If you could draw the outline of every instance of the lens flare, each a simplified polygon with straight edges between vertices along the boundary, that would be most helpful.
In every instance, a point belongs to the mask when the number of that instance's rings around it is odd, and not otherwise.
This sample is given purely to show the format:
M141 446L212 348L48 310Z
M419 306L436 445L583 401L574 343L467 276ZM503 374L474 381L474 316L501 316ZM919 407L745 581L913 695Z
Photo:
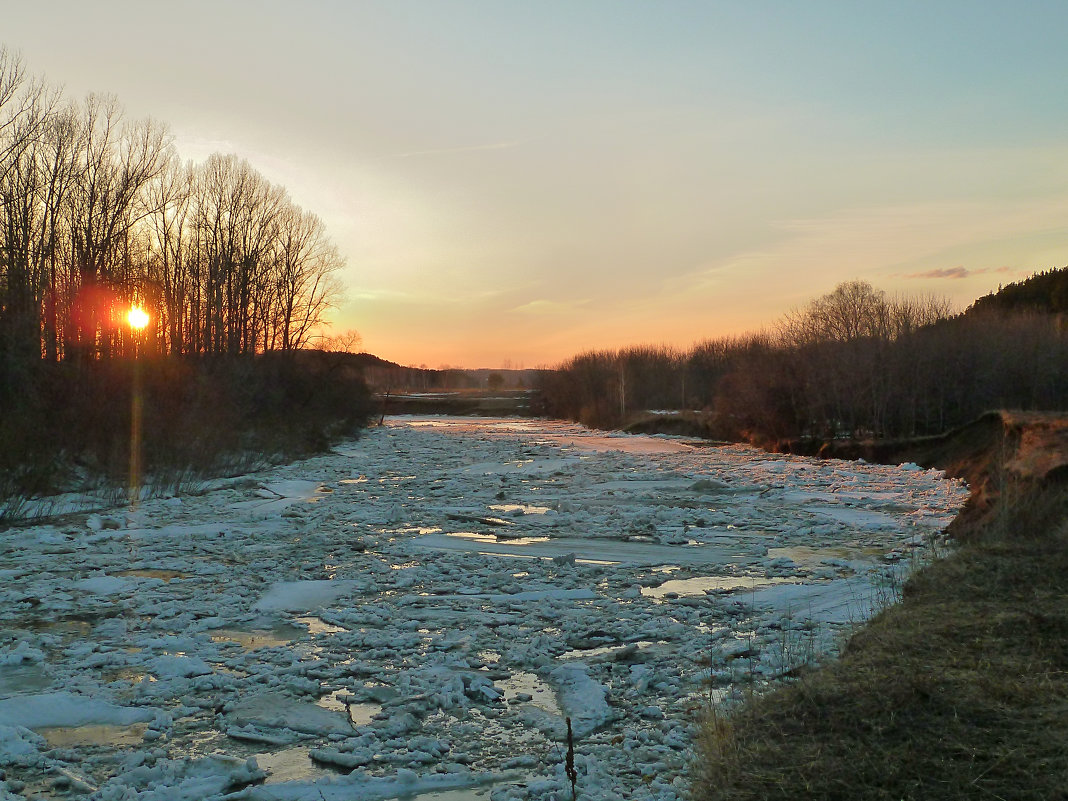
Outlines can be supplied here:
M132 306L127 315L127 320L131 328L138 330L143 329L148 323L150 318L147 312L139 306Z

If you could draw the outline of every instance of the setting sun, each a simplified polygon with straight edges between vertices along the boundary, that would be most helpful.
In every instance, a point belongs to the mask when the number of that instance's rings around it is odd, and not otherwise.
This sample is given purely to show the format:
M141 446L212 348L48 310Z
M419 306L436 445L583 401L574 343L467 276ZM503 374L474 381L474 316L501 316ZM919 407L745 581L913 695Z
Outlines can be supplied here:
M143 329L148 323L150 318L147 312L138 306L133 306L128 313L127 320L130 327L136 330Z

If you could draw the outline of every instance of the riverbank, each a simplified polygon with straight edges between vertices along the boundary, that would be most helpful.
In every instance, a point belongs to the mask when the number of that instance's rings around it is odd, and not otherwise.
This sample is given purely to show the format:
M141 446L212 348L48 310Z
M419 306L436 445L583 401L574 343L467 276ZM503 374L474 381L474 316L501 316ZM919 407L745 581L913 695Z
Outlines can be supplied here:
M178 493L217 477L240 475L265 464L275 464L323 452L340 439L357 435L377 412L365 383L360 359L352 354L311 351L273 351L253 357L157 356L78 363L36 363L20 377L18 393L0 401L0 526L152 495Z
M755 698L726 714L712 714L705 724L692 795L698 801L753 799L1046 799L1063 797L1068 774L1068 618L1068 422L1063 415L993 413L943 437L868 450L868 456L910 460L967 479L972 490L968 505L948 529L957 545L949 555L916 573L904 588L903 602L884 611L851 638L838 662L802 676L796 683Z

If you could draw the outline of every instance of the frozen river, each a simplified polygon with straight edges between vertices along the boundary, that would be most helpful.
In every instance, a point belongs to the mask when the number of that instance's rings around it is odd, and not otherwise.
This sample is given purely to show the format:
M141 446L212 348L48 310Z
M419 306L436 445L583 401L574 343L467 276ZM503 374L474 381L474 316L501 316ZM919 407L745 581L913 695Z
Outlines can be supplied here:
M107 801L222 798L335 800L416 797L418 801L571 798L564 770L566 716L573 724L580 799L674 799L683 793L695 722L706 707L749 682L773 679L833 647L841 632L893 598L895 583L959 510L967 489L933 471L771 455L743 446L708 447L678 439L608 435L553 421L397 417L323 456L207 486L202 493L145 501L138 509L71 515L53 523L0 532L0 772L0 799L90 797Z

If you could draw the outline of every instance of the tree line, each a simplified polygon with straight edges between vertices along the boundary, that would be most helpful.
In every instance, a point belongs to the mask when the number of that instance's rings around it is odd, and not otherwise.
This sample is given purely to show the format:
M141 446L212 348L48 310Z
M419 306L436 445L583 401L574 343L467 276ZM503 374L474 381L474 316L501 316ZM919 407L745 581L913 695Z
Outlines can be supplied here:
M1063 316L1031 307L1007 309L988 301L955 315L946 300L933 297L892 297L862 281L851 281L789 313L767 330L743 336L702 341L688 351L662 346L640 346L579 354L545 377L541 388L547 412L601 427L622 428L654 410L689 410L707 435L774 445L802 439L895 438L934 434L964 423L992 408L1068 409L1068 338Z
M240 354L300 348L306 344L341 290L335 275L345 262L327 235L321 219L294 204L283 188L270 183L246 161L231 155L213 155L201 164L180 161L166 126L151 120L127 120L116 98L96 94L74 102L28 74L19 56L0 46L0 361L8 367L33 359L87 361L131 354L134 347L166 354ZM124 316L134 304L149 311L149 328L134 338Z
M341 289L336 274L345 263L317 216L298 207L284 191L236 156L215 154L199 164L181 161L166 126L151 120L127 120L116 98L94 94L76 102L28 73L19 55L0 45L0 523L28 496L104 484L121 486L143 467L156 487L185 476L239 469L259 458L287 457L317 450L336 437L355 434L369 420L373 405L358 363L345 352L359 344L355 331L321 339L316 331ZM132 306L148 311L148 326L137 331L126 319ZM321 350L304 350L314 337Z

